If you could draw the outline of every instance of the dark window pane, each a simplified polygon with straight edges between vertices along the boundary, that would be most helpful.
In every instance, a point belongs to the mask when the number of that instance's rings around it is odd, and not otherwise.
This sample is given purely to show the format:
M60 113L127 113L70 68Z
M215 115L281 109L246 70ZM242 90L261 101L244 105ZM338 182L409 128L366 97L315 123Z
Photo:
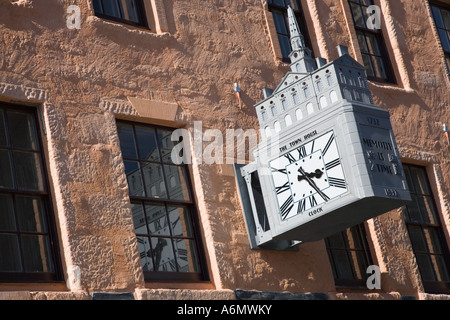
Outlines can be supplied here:
M352 267L349 261L346 251L338 250L333 250L332 252L332 256L335 263L337 275L338 279L353 279Z
M173 131L168 130L158 129L157 132L158 138L158 142L161 149L161 151L162 161L166 163L173 163L171 156L172 150L175 146L175 142L172 141L171 138Z
M436 270L437 281L446 282L450 282L449 273L444 259L442 255L438 255L434 256L431 256L432 262L434 266L435 272Z
M450 41L448 36L448 32L444 30L440 29L438 29L438 30L442 45L444 51L449 52L450 52Z
M352 249L356 249L360 250L363 249L362 244L359 233L357 227L355 227L347 229L346 234L347 232L348 246L348 247Z
M24 268L26 272L53 272L53 265L51 257L50 252L49 240L47 236L37 235L26 235L21 237L22 248L23 252L24 264Z
M434 203L433 199L429 196L418 196L417 199L421 214L423 220L422 221L428 224L439 224L437 214L435 210Z
M411 197L412 197L412 201L408 204L407 208L408 216L408 222L422 223L422 216L420 212L418 198L417 196L412 194Z
M152 255L152 251L150 247L150 241L148 237L139 237L137 238L138 244L138 250L141 258L141 262L143 269L143 271L154 271L153 264Z
M157 236L170 236L170 229L165 205L157 205L151 204L153 205L145 205L146 217L147 215L148 228L150 235Z
M175 258L173 250L172 241L170 238L152 238L151 241L152 244L155 268L156 271L163 271L176 272L177 270Z
M360 49L362 53L369 53L369 50L366 42L365 35L363 33L359 32L357 32L358 44L359 42Z
M353 15L354 21L356 26L363 28L366 28L366 22L363 15L361 6L352 2L350 2L351 10Z
M288 58L291 52L291 49L290 40L288 36L280 35L278 35L280 46L282 52L282 56L285 58Z
M434 273L432 264L429 256L424 254L416 254L416 258L419 268L420 273L424 281L436 281L436 278Z
M443 253L440 242L440 237L437 229L435 228L424 228L424 233L427 244L428 250L430 253L441 254Z
M171 200L178 200L189 201L190 199L189 193L187 176L186 172L183 167L175 166L170 166L166 165L164 168L165 173L169 191L169 196Z
M0 150L0 188L4 188L11 189L14 187L13 184L13 179L11 170L12 170L10 162L9 153L8 151L4 150Z
M124 161L126 175L127 177L127 181L129 186L129 190L130 196L141 196L141 197L145 196L144 188L143 185L141 177L140 167L138 162L126 161Z
M385 68L383 60L381 57L372 57L373 64L377 79L378 78L383 79L387 79L386 69Z
M21 265L19 246L18 241L18 237L15 235L0 234L0 272L20 272L22 268Z
M365 54L362 54L362 59L363 57L364 64L366 68L366 72L368 77L373 77L375 76L375 72L374 72L370 56Z
M350 258L351 264L353 268L355 280L356 279L362 280L366 278L366 271L368 267L364 254L362 251L350 251Z
M444 22L444 25L445 29L450 30L450 10L446 10L442 9L441 12L442 18Z
M28 190L43 191L44 189L43 181L41 173L41 166L39 156L37 153L14 151L13 153L14 159L15 173L17 184L18 189Z
M191 240L183 239L174 240L175 249L175 253L178 265L179 272L199 272L200 270L195 242Z
M4 119L3 111L1 109L0 112L0 147L3 146L7 146L6 128L5 126Z
M162 170L162 166L160 164L144 163L142 165L142 170L144 177L145 185L147 192L147 197L161 199L167 199L168 197L164 177Z
M378 39L375 35L371 34L366 34L366 36L369 52L370 53L373 55L381 56L381 52L379 46Z
M411 167L410 171L414 185L415 192L418 194L425 194L430 195L431 191L425 171L418 167Z
M93 4L94 10L97 14L98 13L102 14L103 12L101 4L101 0L93 0Z
M125 0L126 8L125 20L126 19L137 23L141 22L139 20L138 10L137 7L136 0Z
M286 23L285 16L281 13L277 11L273 11L273 17L275 25L277 32L285 35L289 35L289 32L287 28Z
M102 0L103 4L104 14L115 17L121 18L120 9L117 0L108 0L106 1Z
M144 160L153 161L160 161L159 151L157 147L157 144L155 130L150 128L140 127L136 126L136 135L138 143L139 155L140 159Z
M118 123L117 127L123 157L125 158L136 159L138 158L136 148L136 143L135 143L133 127L131 125L127 125L122 123Z
M191 219L189 213L188 207L176 207L172 206L168 207L169 213L169 218L172 230L173 236L182 237L193 237L194 235L192 227Z
M434 19L437 27L440 28L444 28L444 22L441 14L441 10L438 7L432 6L432 10Z
M412 245L415 252L427 252L428 250L425 239L424 235L420 226L415 226L409 225L408 228L411 240Z
M328 243L329 242L328 246L331 248L338 248L345 249L345 244L343 236L341 232L327 238Z
M135 229L135 233L139 235L147 235L148 233L146 226L145 214L143 204L139 203L131 203L133 219Z
M15 231L16 229L15 218L14 213L13 200L11 196L9 195L4 194L0 194L0 231ZM1 247L1 242L0 245Z
M38 146L36 138L36 133L34 123L34 119L32 115L27 113L16 112L8 111L7 114L8 122L8 126L12 143L12 147L17 148L38 150Z
M16 196L16 205L20 231L34 232L38 232L42 233L47 232L47 223L45 219L45 212L42 203L41 199L38 197L34 197Z

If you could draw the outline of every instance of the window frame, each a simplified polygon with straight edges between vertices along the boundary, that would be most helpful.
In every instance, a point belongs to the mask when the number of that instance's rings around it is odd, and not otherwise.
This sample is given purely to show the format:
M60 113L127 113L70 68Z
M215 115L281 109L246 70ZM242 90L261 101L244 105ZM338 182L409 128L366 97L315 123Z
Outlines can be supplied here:
M372 254L367 237L367 233L365 227L365 223L361 223L345 230L341 231L333 236L340 235L344 242L344 248L340 247L333 247L330 243L330 236L324 239L326 248L328 255L336 286L339 287L357 289L367 289L367 280L368 276L366 272L368 267L373 264L373 259ZM334 258L332 252L334 251L344 251L351 267L351 272L354 279L344 278L338 278L337 263ZM363 253L364 262L366 265L366 270L359 270L362 274L367 275L364 279L357 279L355 265L351 263L351 256L352 252L359 252ZM360 240L362 248L349 248L348 232L353 229L357 233Z
M441 215L438 210L426 167L418 165L408 164L403 164L404 169L406 174L411 176L410 168L416 168L422 170L426 179L426 184L430 190L429 193L418 193L414 186L409 185L409 190L414 202L414 196L421 197L426 197L431 201L430 203L435 214L436 223L417 222L410 220L410 214L408 205L403 207L405 225L406 225L413 252L416 259L418 268L425 291L429 293L450 293L450 255L449 246L445 234ZM417 258L417 254L421 255L434 256L441 256L449 277L449 282L424 280ZM410 227L417 227L421 229L422 235L425 235L424 230L429 229L435 230L438 237L438 243L443 252L441 253L435 253L430 250L428 241L425 244L427 251L416 250L414 247L415 242L411 236ZM433 267L432 272L436 278L436 271ZM420 211L418 215L422 215Z
M282 57L282 61L286 63L291 63L290 57L284 57L281 43L279 39L280 35L288 38L290 51L288 54L289 55L292 50L290 39L290 30L288 20L287 6L283 7L273 3L271 0L268 0L267 3L269 12L271 12L275 27L275 32L277 36L277 40L279 44ZM289 0L297 2L297 8L293 7L291 8L293 9L301 32L304 38L305 44L311 51L312 55L314 56L311 39L309 33L305 18L304 11L302 7L301 0ZM281 13L284 17L285 27L287 31L287 35L279 31L276 26L274 14L274 11Z
M444 58L446 66L447 74L450 75L450 49L446 51L443 44L442 45L442 40L440 34L439 35L439 30L444 30L448 33L449 41L450 43L450 29L443 29L437 26L437 25L434 13L432 7L435 7L441 10L445 10L449 12L450 15L450 4L447 4L440 1L435 0L431 0L429 1L430 9L430 13L433 20L433 22L437 32L437 37L441 46L444 56Z
M186 208L192 224L193 236L183 236L171 235L156 236L149 233L145 234L136 234L136 238L145 237L150 240L159 238L175 240L176 239L194 241L200 272L162 271L145 271L142 267L145 282L164 282L168 283L175 282L206 282L210 281L200 223L190 171L187 164L177 165L167 163L162 161L161 147L157 141L159 157L160 161L149 161L141 159L138 153L136 160L122 156L123 162L128 161L149 163L162 166L161 167L166 192L168 193L170 181L167 180L167 176L164 171L164 166L173 166L182 168L185 174L186 184L188 190L189 200L160 199L143 196L135 196L129 195L130 203L139 203L144 209L145 226L149 224L145 210L145 205L163 205L166 209L166 217L170 214L167 208L172 206L176 206ZM134 143L137 139L135 126L151 128L157 133L157 129L163 130L174 131L175 128L126 120L116 119L116 126L120 123L126 125L133 126ZM142 171L139 177L144 178ZM146 188L144 181L142 184L144 189ZM172 245L173 253L175 253L174 245ZM136 151L138 152L138 146L136 145Z
M25 106L18 104L0 102L0 111L4 116L8 110L21 112L29 114L33 117L33 122L37 145L37 149L33 150L18 148L11 145L10 133L8 131L8 122L7 117L4 117L8 146L4 146L0 147L1 150L6 150L10 153L14 151L24 151L37 154L41 165L40 170L43 186L43 191L21 190L17 189L17 182L13 175L13 179L15 187L12 189L0 188L0 194L5 194L13 196L14 208L14 216L16 220L18 214L15 199L18 196L30 196L39 197L45 212L46 228L47 232L29 231L22 231L17 227L18 221L16 221L16 231L3 231L2 234L16 234L19 238L23 235L41 235L48 236L49 251L48 253L51 258L53 272L0 272L0 284L5 283L58 283L64 281L59 242L55 213L48 172L44 146L41 133L42 131L40 118L38 110L39 106ZM21 242L19 239L19 246L22 269L24 260ZM14 167L10 169L14 172Z
M365 4L358 2L361 0L348 0L347 2L351 15L354 28L356 34L357 42L361 56L368 55L370 58L371 70L374 74L374 76L368 74L366 69L367 80L383 83L397 84L397 82L394 71L390 56L388 51L382 30L364 28L358 25L356 21L354 13L352 7L352 3L359 6L362 12L363 8L369 8ZM376 70L373 61L373 57L381 58L385 71L386 75L386 79L382 78L376 76ZM377 55L371 52L370 53L369 45L367 39L367 35L374 37L381 55ZM365 43L365 47L368 47L368 52L363 52L359 40L358 34L362 34L364 38ZM375 5L374 0L368 0L374 5ZM363 66L367 68L363 58ZM363 18L365 17L365 14L362 14ZM367 21L364 21L365 26Z
M91 0L92 2L93 10L96 16L102 19L108 20L125 24L140 28L150 29L147 18L145 7L144 0L134 0L137 6L138 16L140 21L139 23L134 21L119 17L113 16L98 12L95 10L94 1L96 0ZM122 4L121 0L113 0L118 2L120 7L121 15L123 12ZM103 4L103 0L98 0L102 6L102 10L104 13ZM112 0L105 0L110 1Z

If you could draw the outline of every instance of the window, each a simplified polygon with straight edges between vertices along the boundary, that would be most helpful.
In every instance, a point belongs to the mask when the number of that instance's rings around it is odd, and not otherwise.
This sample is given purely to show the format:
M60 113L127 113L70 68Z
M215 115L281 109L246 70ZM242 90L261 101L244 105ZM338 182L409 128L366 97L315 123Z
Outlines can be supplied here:
M395 83L394 75L381 30L367 26L367 22L372 14L373 13L368 14L368 7L374 5L373 0L349 0L349 3L353 19L357 37L368 79L380 82L384 82Z
M366 288L367 268L372 265L372 261L365 234L364 224L360 224L325 239L326 246L328 253L335 280L336 286L357 287L362 287Z
M450 292L450 255L436 207L431 190L426 171L424 167L403 164L412 198L412 202L406 206L405 215L406 222L412 246L423 282L424 288L427 292Z
M136 26L148 27L144 7L143 0L93 0L93 3L95 14L99 17L124 23Z
M447 64L447 72L450 72L450 5L446 5L440 2L432 2L431 7L433 16L445 55Z
M0 103L0 282L36 282L61 280L61 276L56 245L57 241L50 198L42 153L42 147L39 135L36 110L32 108L21 107Z
M146 281L197 281L206 280L205 263L202 254L203 250L199 235L198 221L188 172L185 165L174 165L171 159L171 154L174 144L171 140L172 129L126 122L118 121L117 126L129 189L133 218L143 270Z
M289 5L293 8L302 34L304 38L306 46L311 49L312 48L307 29L303 12L299 0L267 0L269 9L272 13L280 45L283 58L283 61L290 62L289 54L290 54L292 50L290 40L290 30L289 26L288 19L287 9Z

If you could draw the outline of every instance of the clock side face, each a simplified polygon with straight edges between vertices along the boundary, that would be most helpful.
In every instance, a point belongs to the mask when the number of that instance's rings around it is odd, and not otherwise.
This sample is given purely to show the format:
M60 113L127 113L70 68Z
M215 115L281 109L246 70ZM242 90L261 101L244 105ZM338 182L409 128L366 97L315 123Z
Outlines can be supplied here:
M269 163L275 188L274 190L278 203L279 211L282 220L286 220L298 215L309 212L314 208L330 201L346 193L348 190L339 152L335 137L334 131L330 131L325 134L283 155Z

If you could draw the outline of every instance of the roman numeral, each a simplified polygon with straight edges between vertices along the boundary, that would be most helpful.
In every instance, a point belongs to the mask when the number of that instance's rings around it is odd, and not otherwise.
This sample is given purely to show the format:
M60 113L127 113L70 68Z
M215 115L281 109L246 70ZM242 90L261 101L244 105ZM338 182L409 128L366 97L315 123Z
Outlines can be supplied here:
M299 214L304 211L306 210L306 198L304 199L302 199L299 203L297 210L297 214Z
M297 149L297 150L299 154L299 159L304 158L307 154L306 148L307 147L303 146Z
M287 217L294 205L293 203L293 199L292 194L285 202L281 207L280 209L280 213L282 217L282 219L285 219Z
M284 155L289 161L291 163L293 163L297 160L289 153L288 153Z
M329 170L339 165L340 165L340 159L338 159L340 158L336 159L330 162L325 165L326 170Z
M314 151L315 144L315 140L312 141L311 152L310 151L311 155Z
M330 178L328 179L330 186L332 186L334 187L346 189L346 183L344 179L336 178Z
M317 205L317 202L314 196L310 196L312 197L309 197L310 205L310 207L313 207Z
M187 255L188 255L188 251L185 249L178 249L179 256L177 257L180 259L186 261L188 260Z
M332 143L333 142L335 137L334 138L334 134L332 134L332 135L328 141L323 151L323 152L324 157L330 147Z
M289 190L290 190L289 183L289 181L287 182L282 186L276 187L275 191L276 191L277 194L280 194L285 192Z

